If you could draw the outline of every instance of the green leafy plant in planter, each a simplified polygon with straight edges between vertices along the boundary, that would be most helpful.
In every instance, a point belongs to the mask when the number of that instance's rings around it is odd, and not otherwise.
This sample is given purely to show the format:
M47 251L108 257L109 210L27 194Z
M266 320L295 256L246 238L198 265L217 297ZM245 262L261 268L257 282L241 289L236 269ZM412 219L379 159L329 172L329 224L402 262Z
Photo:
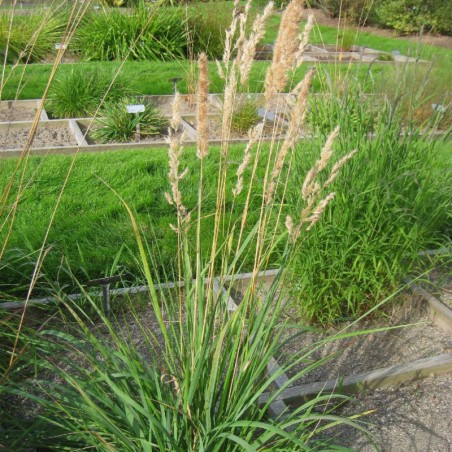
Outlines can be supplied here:
M231 123L231 129L238 133L243 134L259 123L260 119L258 112L259 104L257 100L253 98L246 98L246 99L239 101L237 105L233 111Z
M127 105L136 103L136 100L124 98L118 102L109 102L105 104L101 113L102 117L97 118L93 129L91 133L92 138L100 143L124 142L133 141L136 137L137 124L140 124L140 136L145 137L158 135L165 131L168 125L168 121L161 113L157 106L152 103L146 103L144 112L135 114L127 112Z
M133 94L128 79L121 74L116 76L112 71L100 68L93 68L87 69L75 66L66 71L62 70L53 82L49 91L46 109L52 117L59 118L63 118L86 117L93 116L102 100L114 101L129 95Z

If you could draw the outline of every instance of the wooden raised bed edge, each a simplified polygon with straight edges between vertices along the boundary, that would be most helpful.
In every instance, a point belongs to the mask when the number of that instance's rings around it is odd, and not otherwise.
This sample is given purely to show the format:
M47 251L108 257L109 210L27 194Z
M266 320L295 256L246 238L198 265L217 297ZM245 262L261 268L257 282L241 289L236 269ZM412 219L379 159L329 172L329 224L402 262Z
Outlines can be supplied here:
M437 356L420 359L412 362L367 372L347 377L342 380L337 379L289 387L285 389L276 397L274 401L282 401L292 408L298 406L321 393L326 394L335 392L340 393L356 393L363 390L372 390L411 381L452 371L452 355L448 354L437 355ZM265 404L272 395L267 393L259 398L259 404Z

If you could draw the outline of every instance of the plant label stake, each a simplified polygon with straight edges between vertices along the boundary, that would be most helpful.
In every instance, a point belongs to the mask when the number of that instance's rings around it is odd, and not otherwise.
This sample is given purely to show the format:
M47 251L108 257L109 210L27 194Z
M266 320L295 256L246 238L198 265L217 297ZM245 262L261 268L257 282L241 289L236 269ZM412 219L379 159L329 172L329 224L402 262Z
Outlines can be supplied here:
M102 285L103 305L104 311L107 318L109 318L111 310L110 305L110 295L109 288L111 283L116 282L121 280L121 277L119 275L108 277L96 279L90 281L85 285L89 286Z
M126 106L127 110L128 113L135 114L137 118L136 129L138 140L139 142L141 138L140 135L141 131L140 130L140 123L138 119L138 114L144 112L146 107L142 104L137 104L135 105L128 105Z
M181 81L183 79L179 77L176 77L168 79L169 82L174 84L174 94L177 94L177 83Z

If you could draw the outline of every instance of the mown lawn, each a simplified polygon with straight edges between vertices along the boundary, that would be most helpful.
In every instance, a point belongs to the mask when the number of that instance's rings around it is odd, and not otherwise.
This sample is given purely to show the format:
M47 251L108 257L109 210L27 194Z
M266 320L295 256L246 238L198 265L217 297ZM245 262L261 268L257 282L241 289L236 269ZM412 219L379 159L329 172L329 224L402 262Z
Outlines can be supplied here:
M169 190L167 149L150 149L79 155L64 193L48 238L49 251L46 257L42 273L52 281L58 280L61 284L70 281L63 269L69 263L76 276L83 281L115 273L124 269L138 277L140 267L135 261L137 249L129 217L120 200L103 182L107 182L129 204L136 216L159 272L170 271L174 264L177 248L176 235L168 225L175 222L175 209L167 203L163 193ZM53 210L73 157L69 156L30 157L25 173L26 188L20 200L17 214L4 258L0 266L0 292L13 292L25 285L31 276L37 250L41 245ZM204 231L213 230L213 218L210 214L214 212L217 175L218 147L212 147L205 163ZM195 148L186 148L181 167L187 166L189 170L187 177L182 181L183 200L189 210L196 209L198 192L198 160L194 158ZM232 145L229 159L230 169L227 190L227 205L232 206L232 190L236 182L235 171L243 157L243 147ZM16 159L0 161L0 189L2 193L16 164ZM240 216L245 198L244 192L237 198L234 221ZM250 225L255 219L254 211L260 207L260 196L253 198L250 215ZM203 250L208 250L212 237L208 234L203 234ZM16 182L8 205L12 204L18 187ZM7 232L6 227L0 235L0 243L4 243ZM262 180L264 168L259 171L258 180Z

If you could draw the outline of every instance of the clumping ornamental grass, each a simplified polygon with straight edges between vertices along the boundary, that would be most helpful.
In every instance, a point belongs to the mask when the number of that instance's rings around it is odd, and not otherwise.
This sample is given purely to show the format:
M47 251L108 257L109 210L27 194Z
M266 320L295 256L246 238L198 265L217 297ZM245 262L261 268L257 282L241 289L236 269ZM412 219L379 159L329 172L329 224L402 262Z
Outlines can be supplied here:
M73 304L63 291L57 294L62 303L62 313L75 326L62 329L44 325L28 341L29 347L18 350L18 340L9 351L10 367L2 379L1 393L34 403L28 418L15 411L2 412L0 442L10 447L93 448L97 450L158 450L203 451L332 449L327 430L339 423L355 425L354 418L340 418L331 412L333 406L347 398L340 396L320 395L308 402L275 418L268 417L268 408L283 388L271 390L275 379L298 362L306 360L316 347L301 351L273 375L267 372L271 357L278 356L284 323L281 317L285 302L278 289L286 280L287 264L308 232L314 230L324 211L336 195L330 189L342 167L354 154L347 154L330 168L334 143L340 131L334 129L322 145L319 156L298 188L301 202L298 210L288 213L284 205L275 200L287 190L288 178L283 168L291 164L307 109L307 96L314 73L309 70L304 80L289 89L295 99L288 117L287 136L281 144L272 143L267 154L263 153L262 122L252 128L235 175L232 203L227 203L226 185L229 161L228 137L233 113L233 101L240 85L247 83L257 43L262 39L266 22L271 12L271 4L255 20L250 34L245 33L249 7L240 15L235 8L231 25L226 34L225 53L218 69L225 82L222 141L217 158L217 185L214 211L205 211L205 161L211 151L208 145L208 66L205 54L200 55L197 94L198 137L196 155L198 177L196 215L186 205L182 182L188 173L181 163L184 150L180 128L179 95L175 98L169 130L168 157L169 161L168 188L165 197L176 215L170 226L178 241L175 274L176 290L172 293L158 293L154 277L155 248L146 246L132 208L117 194L128 216L138 247L138 257L149 291L146 309L154 318L155 325L150 331L141 312L130 311L141 333L137 339L127 327L121 331L116 321L108 319L98 310L101 331L84 308ZM309 30L299 36L299 26L303 10L303 1L293 0L281 18L281 31L275 44L275 54L265 79L264 99L268 102L285 88L290 72L300 65ZM242 270L242 261L250 252L253 256L252 279L238 308L230 311L225 297L217 285L222 286L227 275L236 275ZM267 294L260 298L256 278L275 248L281 248L281 269ZM213 215L212 243L207 252L201 245L204 232L203 215ZM256 195L261 201L258 219L248 231L250 201ZM230 222L225 212L236 209L239 198L243 200L238 221ZM263 157L265 170L263 182L255 180ZM96 311L96 302L85 292L86 301ZM35 267L39 269L46 254L42 251ZM36 271L30 285L30 294L38 275ZM307 372L319 363L308 365L302 372ZM297 373L285 386L299 378ZM24 331L19 324L17 338ZM259 398L268 395L266 403ZM117 193L106 181L107 188Z

